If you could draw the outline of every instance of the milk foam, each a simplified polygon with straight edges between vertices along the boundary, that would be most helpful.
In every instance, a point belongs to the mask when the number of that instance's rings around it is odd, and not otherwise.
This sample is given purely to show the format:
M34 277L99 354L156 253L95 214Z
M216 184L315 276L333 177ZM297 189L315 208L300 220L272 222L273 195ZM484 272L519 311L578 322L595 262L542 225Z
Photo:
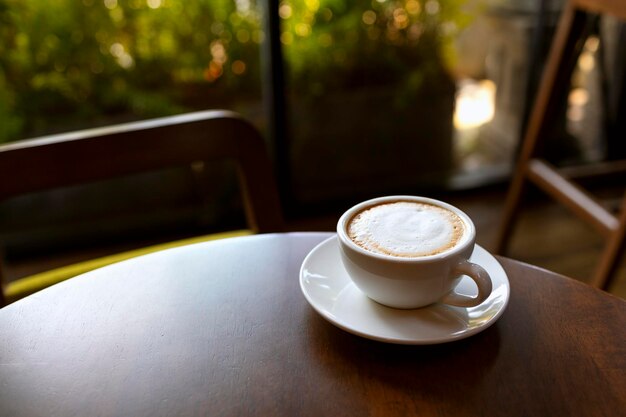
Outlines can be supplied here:
M348 235L357 245L371 252L400 257L418 257L438 254L452 248L459 243L465 233L465 224L459 216L451 211L441 207L427 203L404 201L385 203L370 207L356 214L349 222L347 229Z

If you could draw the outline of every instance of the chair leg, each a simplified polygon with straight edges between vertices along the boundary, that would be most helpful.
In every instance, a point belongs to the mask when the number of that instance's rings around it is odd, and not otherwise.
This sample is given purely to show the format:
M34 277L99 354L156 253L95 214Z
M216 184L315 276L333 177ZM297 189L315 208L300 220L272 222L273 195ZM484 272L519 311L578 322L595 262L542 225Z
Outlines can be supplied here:
M5 288L5 281L4 276L2 270L2 263L0 260L0 308L4 307L6 305Z
M517 164L505 203L504 211L494 251L500 254L505 254L512 234L527 177L528 163L535 154L540 141L546 136L548 121L553 119L559 107L560 92L567 86L576 61L575 57L579 55L585 30L587 19L585 14L575 9L569 1L559 21L558 30L554 36L549 59L545 65L541 81L520 151Z
M520 163L515 172L505 201L504 209L494 249L495 253L503 255L508 251L510 241L512 236L519 212L520 201L525 189L526 169L526 163L522 164Z
M618 226L609 237L603 251L597 268L592 278L591 285L595 287L608 291L611 285L614 280L616 271L618 267L625 244L626 232L626 193L621 203Z

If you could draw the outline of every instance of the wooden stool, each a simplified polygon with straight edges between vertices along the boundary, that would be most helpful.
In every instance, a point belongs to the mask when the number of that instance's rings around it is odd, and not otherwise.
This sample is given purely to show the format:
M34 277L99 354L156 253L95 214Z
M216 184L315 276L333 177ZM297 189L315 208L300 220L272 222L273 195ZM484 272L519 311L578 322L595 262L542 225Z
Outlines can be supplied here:
M605 290L609 288L623 249L626 231L626 193L623 197L619 214L615 216L598 203L589 193L574 183L565 170L559 170L544 160L537 157L537 151L540 141L545 139L550 122L555 118L559 109L561 93L568 87L571 75L585 40L589 35L587 22L590 14L611 15L626 21L626 0L569 0L566 4L552 44L552 48L543 72L534 107L532 111L506 201L504 213L495 248L496 253L502 253L506 251L517 215L521 197L527 180L531 182L558 202L572 210L574 214L593 225L607 240L598 265L591 281L591 285ZM624 162L606 163L589 173L610 172L623 167Z

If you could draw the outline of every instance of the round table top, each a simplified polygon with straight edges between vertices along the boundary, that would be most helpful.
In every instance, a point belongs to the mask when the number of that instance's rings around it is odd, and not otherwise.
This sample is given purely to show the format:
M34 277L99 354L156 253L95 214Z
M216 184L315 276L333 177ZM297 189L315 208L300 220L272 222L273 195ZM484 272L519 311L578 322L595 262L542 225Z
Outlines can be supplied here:
M299 288L299 269L306 254L331 233L295 233L251 236L197 244L155 253L96 270L47 289L0 309L0 416L88 416L107 415L134 416L216 415L373 416L410 415L465 416L488 415L527 416L618 415L626 410L626 302L573 280L510 259L498 258L509 279L511 292L508 308L496 323L480 333L460 341L426 346L410 346L381 343L349 334L323 319L307 302Z

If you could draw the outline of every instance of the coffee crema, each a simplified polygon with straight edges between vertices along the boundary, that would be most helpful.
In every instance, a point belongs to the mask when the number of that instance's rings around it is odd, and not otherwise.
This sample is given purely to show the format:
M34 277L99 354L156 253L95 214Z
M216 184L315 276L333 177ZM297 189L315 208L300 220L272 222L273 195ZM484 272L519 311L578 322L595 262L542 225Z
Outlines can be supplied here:
M450 250L462 241L466 227L464 221L454 212L442 207L424 202L408 201L394 201L371 206L355 214L349 221L346 227L349 238L360 247L374 253L397 257L413 258L434 255Z

